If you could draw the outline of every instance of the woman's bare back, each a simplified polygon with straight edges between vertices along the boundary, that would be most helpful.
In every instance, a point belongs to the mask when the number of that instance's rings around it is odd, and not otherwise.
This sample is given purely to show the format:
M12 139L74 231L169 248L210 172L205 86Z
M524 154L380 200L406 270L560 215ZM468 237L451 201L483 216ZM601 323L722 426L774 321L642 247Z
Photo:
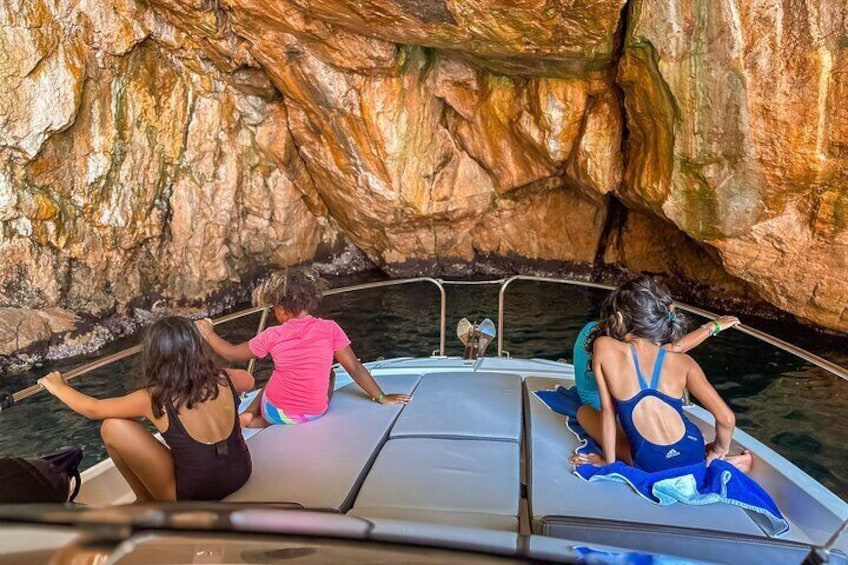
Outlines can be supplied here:
M228 384L221 384L216 398L197 405L190 409L183 407L179 412L179 418L183 427L191 438L200 443L213 444L228 438L232 431L237 408L234 404L234 399ZM170 425L167 414L163 413L162 417L155 420L154 423L161 432L167 431Z
M646 385L649 386L659 355L660 347L645 340L638 339L628 343L621 342L610 338L599 338L595 347L595 357L601 365L601 371L605 379L611 396L617 401L633 399L642 389L637 376L633 353L634 349ZM655 396L647 396L639 401L633 410L633 422L640 434L649 441L658 445L670 445L680 440L685 432L685 424L675 409ZM656 390L671 398L677 399L682 398L686 384L686 378L692 360L688 355L666 351L660 371Z

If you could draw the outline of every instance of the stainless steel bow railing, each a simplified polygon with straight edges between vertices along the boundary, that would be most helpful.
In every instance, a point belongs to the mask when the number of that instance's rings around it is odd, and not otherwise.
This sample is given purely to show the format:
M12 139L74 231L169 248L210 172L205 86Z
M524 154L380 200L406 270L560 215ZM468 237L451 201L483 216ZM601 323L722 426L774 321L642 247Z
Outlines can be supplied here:
M505 294L509 286L516 281L530 281L595 288L609 291L615 287L602 284L570 279L522 275L517 275L506 278L478 281L449 281L428 277L388 280L326 290L323 296L329 296L364 290L426 282L434 284L440 291L440 312L439 325L440 337L438 354L444 357L446 344L446 286L489 285L499 285L498 312L498 357L504 356L505 312ZM848 381L848 370L834 363L796 346L749 326L738 324L733 329L749 335L807 361L843 379ZM64 374L65 381L71 380L97 369L139 353L142 349L139 344L73 369ZM213 324L217 325L262 312L257 333L265 329L270 308L259 305L213 319ZM15 404L44 389L41 385L35 384L21 390L13 395ZM676 307L710 319L716 319L717 314L676 301ZM254 361L251 361L247 369L253 371Z
M323 292L323 296L327 296L369 289L409 284L421 282L429 282L437 286L440 292L440 340L439 355L444 355L445 345L446 295L442 281L431 277L417 277L419 278L400 279L374 282L327 290ZM95 360L75 368L63 374L65 381L69 381L103 367L141 352L142 346L139 344ZM225 315L217 318L212 321L214 325L218 325L261 312L262 313L257 331L257 334L264 330L269 312L269 306L256 306ZM43 386L36 383L17 392L12 395L15 404L43 390ZM252 372L256 360L251 360L247 369Z
M752 327L742 324L736 324L732 329L739 331L787 352L813 364L843 379L848 381L848 369L845 368L792 344ZM506 289L514 282L520 280L576 285L607 290L613 290L613 286L567 279L561 279L533 276L516 275L503 280L499 293L498 332L498 356L503 356L504 316L504 298ZM676 307L708 319L716 319L718 315L706 310L675 301Z

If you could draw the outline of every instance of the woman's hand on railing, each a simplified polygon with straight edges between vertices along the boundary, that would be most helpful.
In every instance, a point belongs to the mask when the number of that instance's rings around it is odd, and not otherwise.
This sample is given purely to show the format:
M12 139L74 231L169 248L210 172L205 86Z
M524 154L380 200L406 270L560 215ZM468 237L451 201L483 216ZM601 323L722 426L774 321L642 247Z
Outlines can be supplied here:
M739 324L740 320L735 316L722 316L715 319L715 322L719 324L720 331L724 331L730 328Z
M60 372L54 371L36 381L39 384L51 394L56 395L57 389L67 385Z

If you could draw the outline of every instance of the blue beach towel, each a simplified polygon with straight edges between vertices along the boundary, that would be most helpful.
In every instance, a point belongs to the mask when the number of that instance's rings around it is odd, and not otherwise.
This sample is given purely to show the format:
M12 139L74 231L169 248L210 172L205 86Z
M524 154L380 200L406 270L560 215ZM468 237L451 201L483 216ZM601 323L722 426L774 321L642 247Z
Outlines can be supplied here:
M767 536L781 536L789 530L789 525L770 496L752 479L727 462L715 459L709 467L702 463L653 473L644 471L618 461L610 465L600 467L588 464L577 466L573 472L588 482L601 481L610 481L628 484L641 498L660 505L669 505L678 502L693 505L702 505L721 502L742 508ZM574 387L567 389L561 386L555 390L535 391L536 396L552 410L567 416L566 427L582 442L575 452L584 453L602 453L600 446L590 438L577 422L576 415L580 400Z

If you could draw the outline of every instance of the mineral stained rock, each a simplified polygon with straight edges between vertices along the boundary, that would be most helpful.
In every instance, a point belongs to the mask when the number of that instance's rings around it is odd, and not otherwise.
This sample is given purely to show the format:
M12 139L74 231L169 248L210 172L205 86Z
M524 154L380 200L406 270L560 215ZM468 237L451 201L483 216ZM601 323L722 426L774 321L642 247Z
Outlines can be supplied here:
M848 112L848 4L840 1L802 2L790 5L776 1L738 2L720 0L674 3L640 0L629 5L624 52L618 68L618 82L623 90L631 142L622 192L628 200L672 221L690 237L715 250L726 272L751 284L762 297L783 309L827 327L848 331Z
M196 303L264 268L293 264L356 249L387 273L402 274L409 264L459 265L483 256L519 258L527 263L607 264L668 274L753 298L761 297L801 317L832 328L848 329L848 172L848 8L839 1L803 2L789 10L776 0L746 3L698 0L683 7L647 0L585 2L460 0L317 0L121 1L11 0L0 6L0 305L0 357L52 340L80 315L89 320L144 311L150 301ZM67 311L66 324L49 324L44 309ZM625 221L611 221L610 209L628 206ZM24 338L10 328L29 327Z

